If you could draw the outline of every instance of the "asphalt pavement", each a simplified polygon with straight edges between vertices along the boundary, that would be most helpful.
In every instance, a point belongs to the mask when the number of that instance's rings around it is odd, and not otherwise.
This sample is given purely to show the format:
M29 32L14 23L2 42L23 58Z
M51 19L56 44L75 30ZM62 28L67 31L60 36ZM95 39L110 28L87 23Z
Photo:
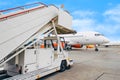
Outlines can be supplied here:
M70 51L69 50L69 55L74 61L74 63L70 70L66 70L65 72L56 72L47 76L46 76L43 78L39 80L120 80L120 47L109 47L107 48L103 47L99 47L99 51L94 51L94 49L84 49L86 48L78 49L74 49Z

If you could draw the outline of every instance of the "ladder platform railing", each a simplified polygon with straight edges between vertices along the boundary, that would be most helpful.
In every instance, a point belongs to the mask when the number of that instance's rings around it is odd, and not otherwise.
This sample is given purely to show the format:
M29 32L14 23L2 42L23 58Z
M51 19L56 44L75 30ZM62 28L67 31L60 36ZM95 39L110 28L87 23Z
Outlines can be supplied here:
M28 13L32 11L37 10L48 6L40 2L36 2L38 3L28 4L26 5L13 8L11 8L4 10L0 10L0 21L3 20L5 20L9 18L10 17L16 16L20 14ZM10 14L10 13L13 12L14 12L16 12L15 13ZM20 10L24 10L23 11L19 11ZM19 12L17 12L15 11L17 11ZM35 7L36 6L38 7ZM7 14L7 15L6 16L6 14Z

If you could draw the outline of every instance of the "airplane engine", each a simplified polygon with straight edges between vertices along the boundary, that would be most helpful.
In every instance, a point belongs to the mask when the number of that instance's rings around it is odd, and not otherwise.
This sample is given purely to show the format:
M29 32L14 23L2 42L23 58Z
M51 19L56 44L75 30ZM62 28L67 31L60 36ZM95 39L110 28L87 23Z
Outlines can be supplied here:
M94 48L96 46L94 45L86 45L86 48Z
M80 44L74 44L72 45L71 46L71 47L78 48L82 48L84 46Z

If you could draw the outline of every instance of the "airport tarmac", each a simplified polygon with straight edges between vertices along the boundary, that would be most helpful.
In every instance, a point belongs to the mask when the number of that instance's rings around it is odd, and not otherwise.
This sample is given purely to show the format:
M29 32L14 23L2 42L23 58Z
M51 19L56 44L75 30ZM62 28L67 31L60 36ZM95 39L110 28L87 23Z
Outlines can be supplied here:
M71 68L70 70L66 70L65 72L57 72L47 76L39 80L120 80L120 47L110 47L106 48L104 47L100 47L98 52L95 52L94 49L74 49L71 51L70 52L69 56L74 60L74 64Z

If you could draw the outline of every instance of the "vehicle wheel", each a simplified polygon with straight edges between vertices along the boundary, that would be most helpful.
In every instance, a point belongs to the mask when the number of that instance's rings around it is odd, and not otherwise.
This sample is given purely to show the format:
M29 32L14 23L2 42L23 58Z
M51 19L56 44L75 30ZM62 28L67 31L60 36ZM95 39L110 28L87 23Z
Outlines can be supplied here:
M67 65L66 61L62 61L60 68L60 72L61 72L65 71L67 66L65 65Z
M70 51L68 50L72 50L72 47L71 46L67 46L66 49L66 50Z
M110 47L107 45L105 45L105 47Z
M67 69L68 71L71 67L69 64L67 67Z
M95 50L96 51L98 51L97 47Z

